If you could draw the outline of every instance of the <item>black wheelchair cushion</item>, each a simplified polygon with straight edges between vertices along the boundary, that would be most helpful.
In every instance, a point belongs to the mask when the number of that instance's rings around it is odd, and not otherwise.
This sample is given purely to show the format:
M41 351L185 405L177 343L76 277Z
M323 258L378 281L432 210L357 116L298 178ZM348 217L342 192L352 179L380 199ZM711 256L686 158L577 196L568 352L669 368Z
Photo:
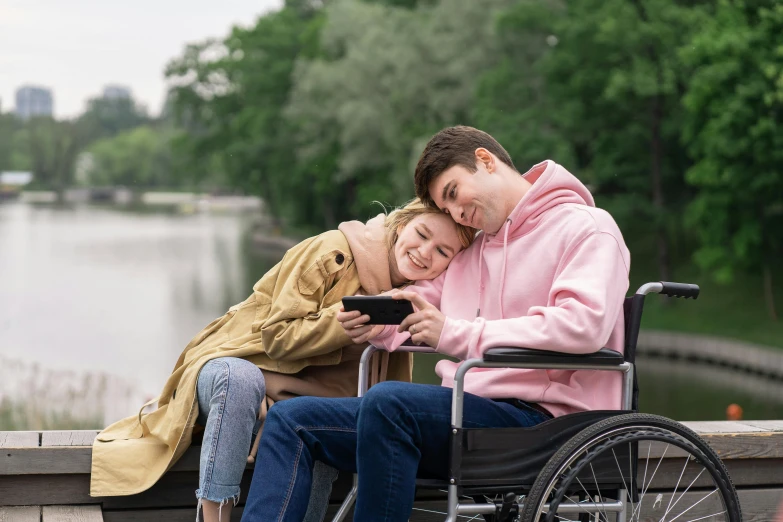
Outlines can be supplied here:
M572 354L524 348L504 347L500 348L492 348L486 351L483 358L485 362L508 363L561 364L567 364L572 363L599 366L618 366L624 362L623 355L616 351L607 348L603 348L597 352L589 354Z

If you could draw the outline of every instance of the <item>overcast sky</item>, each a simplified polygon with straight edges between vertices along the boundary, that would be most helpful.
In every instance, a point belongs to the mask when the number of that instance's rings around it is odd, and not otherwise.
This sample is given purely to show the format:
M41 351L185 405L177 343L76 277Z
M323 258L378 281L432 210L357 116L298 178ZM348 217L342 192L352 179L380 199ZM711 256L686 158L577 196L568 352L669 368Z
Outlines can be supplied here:
M0 0L0 100L3 112L13 111L16 90L20 86L30 84L48 87L53 91L55 116L59 118L71 118L83 112L86 99L100 94L105 84L120 84L130 88L135 99L146 105L153 116L159 113L165 93L164 68L169 60L181 54L186 43L227 35L232 25L251 26L259 15L282 4L281 0Z

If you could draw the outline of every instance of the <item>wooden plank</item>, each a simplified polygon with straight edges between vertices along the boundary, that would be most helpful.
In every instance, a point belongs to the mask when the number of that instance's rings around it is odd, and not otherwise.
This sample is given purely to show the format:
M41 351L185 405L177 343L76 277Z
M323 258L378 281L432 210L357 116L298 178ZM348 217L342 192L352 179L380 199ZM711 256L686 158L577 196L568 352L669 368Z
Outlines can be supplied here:
M41 446L92 446L94 440L99 431L95 430L78 430L74 431L42 431Z
M42 522L104 522L100 505L73 506L67 505L65 506L43 506L42 511Z
M740 422L734 421L694 421L681 423L699 434L715 434L734 433L757 432L763 432L767 430Z
M39 443L39 433L31 431L0 431L0 448L38 447Z
M200 464L200 456L201 446L190 446L185 452L179 460L172 466L171 471L198 471ZM252 470L252 464L250 467Z
M160 509L138 510L124 510L118 511L104 510L103 515L104 522L145 522L163 520L167 522L193 522L195 515L195 508L190 509ZM446 502L415 502L413 512L410 518L410 522L443 522L445 516L430 511L445 512ZM239 505L232 510L231 522L240 522L243 512L243 506ZM324 520L328 521L332 519L341 505L331 503ZM353 510L351 510L345 520L353 520Z
M768 522L776 519L781 501L782 491L778 489L752 489L738 491L742 513L742 522ZM643 507L642 516L649 515L649 520L657 520L662 517L671 497L671 493L661 493L660 502L657 493L648 491L642 501ZM712 507L706 501L686 513L689 520L693 520L713 514ZM679 501L681 506L690 506L707 494L702 491L695 492L690 491ZM659 502L660 508L654 511L650 510L655 502ZM677 496L678 500L682 494L678 492ZM671 517L672 521L678 513L676 513Z
M735 485L739 487L777 487L781 489L781 498L783 502L783 459L766 459L762 460L740 459L724 461L730 477ZM659 464L657 460L653 460L648 467L651 473L653 469L657 469L652 487L657 488L673 487L677 484L689 484L695 477L692 473L698 473L703 468L699 465L689 465L686 469L686 476L682 478L684 459L671 459L665 458ZM701 477L694 483L692 487L708 487L714 484L708 473L703 473ZM638 470L638 481L642 481L645 461L641 461Z
M179 508L177 509L158 509L136 510L124 510L116 511L106 510L102 513L104 522L144 522L155 521L178 522L194 522L196 512L195 508ZM242 508L238 507L232 510L231 522L240 522L242 514Z
M0 475L60 474L72 474L91 473L92 446L73 446L25 447L15 446L0 453ZM171 468L173 472L192 471L197 472L199 468L200 446L188 448L183 457Z
M766 431L771 431L775 432L779 431L783 431L783 420L760 420L756 421L740 421L744 424L764 429Z
M35 448L14 448L0 450L0 475L71 474L90 474L92 447L37 447Z
M0 453L0 475L57 474L77 474L90 472L92 450L90 446L50 446L46 447L12 448ZM718 424L718 429L728 430L732 433L714 432L705 432L700 435L718 454L723 460L736 459L783 459L783 431L748 431L735 433L737 422L721 422L703 424L708 425ZM188 448L183 456L172 468L171 472L198 472L200 445ZM681 455L671 447L666 456L672 458ZM77 436L69 440L80 440ZM653 451L653 456L661 456Z
M723 460L732 459L750 459L783 458L783 432L763 432L761 433L727 434L702 434L701 436Z
M40 522L41 514L41 506L25 506L23 507L0 507L0 522Z

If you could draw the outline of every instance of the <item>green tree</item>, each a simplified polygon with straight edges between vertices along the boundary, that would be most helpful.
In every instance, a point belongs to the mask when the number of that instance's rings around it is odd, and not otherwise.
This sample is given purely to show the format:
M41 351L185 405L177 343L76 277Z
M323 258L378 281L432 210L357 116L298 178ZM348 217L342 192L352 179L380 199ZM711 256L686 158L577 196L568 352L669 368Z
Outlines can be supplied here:
M321 39L322 55L312 59L303 59L298 63L287 116L296 126L297 157L302 170L309 171L328 157L329 171L317 176L322 186L340 188L345 197L341 210L344 216L366 215L374 198L396 203L412 196L411 174L416 160L427 139L443 126L470 122L476 78L495 64L496 49L494 15L511 3L503 0L478 0L471 2L443 0L435 5L421 3L414 9L350 0L329 3Z
M34 175L34 181L37 185L56 191L60 200L66 188L72 183L74 162L79 151L79 145L78 132L74 123L70 121L57 121L49 117L36 117L27 121L23 130L16 136L15 145L23 149L29 159L29 165Z
M279 11L262 16L252 28L235 27L225 40L211 40L188 46L183 54L168 65L166 75L174 85L171 90L172 112L176 120L190 135L176 143L180 150L192 153L194 161L220 169L227 182L237 189L262 196L273 214L280 219L305 206L302 201L314 183L297 175L295 155L291 149L291 128L282 115L291 87L291 76L296 58L303 52L314 52L322 16L316 2L290 1ZM210 174L209 170L202 168L194 170L201 180Z
M17 122L15 117L11 114L4 114L0 113L0 171L7 170L11 170L11 157L13 149L13 143L14 135L17 130Z
M680 127L683 117L680 99L690 71L679 58L678 49L686 44L709 11L700 2L665 0L575 0L563 2L520 1L500 21L501 39L504 45L504 58L499 67L482 79L477 118L483 127L507 141L514 155L532 161L531 153L563 156L553 158L569 165L591 186L601 205L611 210L626 231L651 234L656 238L658 275L665 280L670 278L670 244L672 232L680 228L678 215L690 196L683 175L690 163L680 141Z
M700 247L694 258L720 281L730 282L736 270L743 270L763 274L763 291L770 316L777 319L773 294L772 266L780 266L779 260L783 254L783 98L783 5L773 0L720 0L715 17L704 24L690 47L684 49L683 56L695 69L685 100L688 111L685 140L696 162L687 174L688 181L700 190L689 209L690 222L699 230Z
M91 186L110 186L119 185L138 188L170 188L176 185L175 176L176 169L171 153L170 141L172 136L148 126L142 126L119 134L115 137L102 139L90 146L87 151L92 157L92 164L87 182Z
M77 122L83 146L102 138L112 137L122 132L150 122L150 119L143 108L137 105L133 98L101 98L89 99L86 110L79 118Z

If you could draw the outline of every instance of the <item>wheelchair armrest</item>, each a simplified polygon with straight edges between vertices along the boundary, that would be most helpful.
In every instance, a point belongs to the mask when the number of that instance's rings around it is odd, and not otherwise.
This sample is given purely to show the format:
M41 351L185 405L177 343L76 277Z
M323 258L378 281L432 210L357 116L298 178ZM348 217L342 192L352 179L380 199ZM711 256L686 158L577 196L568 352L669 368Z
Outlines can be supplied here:
M500 347L490 349L486 351L483 358L484 362L503 363L536 364L566 364L570 363L600 366L620 366L624 361L623 355L616 351L607 348L603 348L597 352L589 354L573 354L525 348Z
M435 349L427 345L402 344L395 351L411 352L422 353L437 353Z

